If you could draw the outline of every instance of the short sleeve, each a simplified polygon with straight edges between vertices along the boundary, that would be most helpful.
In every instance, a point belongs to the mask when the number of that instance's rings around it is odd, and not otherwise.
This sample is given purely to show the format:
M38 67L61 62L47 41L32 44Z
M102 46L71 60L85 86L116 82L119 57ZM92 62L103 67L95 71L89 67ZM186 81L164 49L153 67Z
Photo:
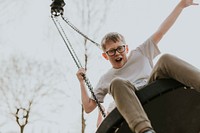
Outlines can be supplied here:
M103 81L103 77L102 77L97 84L94 90L93 89L94 93L94 94L99 102L102 103L104 102L104 99L106 95L108 92L108 88L106 88ZM91 96L91 100L92 98L94 100L93 96Z
M147 39L144 43L140 45L137 49L139 51L150 60L153 60L156 56L160 54L160 51L156 44L153 43L152 38L153 37L151 37Z

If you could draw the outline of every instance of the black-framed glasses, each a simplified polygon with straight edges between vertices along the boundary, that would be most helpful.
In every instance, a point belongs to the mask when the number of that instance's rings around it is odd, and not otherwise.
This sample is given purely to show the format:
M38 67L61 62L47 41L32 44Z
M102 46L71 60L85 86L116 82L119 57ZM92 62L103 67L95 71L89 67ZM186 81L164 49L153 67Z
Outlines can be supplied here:
M125 50L125 45L120 45L122 46L119 46L115 49L113 49L106 51L106 54L110 56L114 56L116 54L116 50L118 53L123 53Z

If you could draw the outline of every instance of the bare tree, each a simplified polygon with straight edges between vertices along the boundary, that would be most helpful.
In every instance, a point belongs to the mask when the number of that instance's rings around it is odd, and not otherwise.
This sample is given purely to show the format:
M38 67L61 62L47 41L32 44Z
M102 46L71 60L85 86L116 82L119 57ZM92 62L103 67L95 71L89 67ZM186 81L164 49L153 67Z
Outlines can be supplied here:
M55 62L41 62L33 60L26 59L21 57L13 57L9 60L5 60L0 62L1 65L0 70L0 111L2 115L6 117L11 119L6 119L8 124L11 121L15 121L17 125L18 125L20 129L20 133L23 133L26 126L31 123L38 121L52 122L56 123L57 122L48 118L53 112L59 114L59 111L64 104L60 101L62 96L62 98L68 97L62 90L58 83L62 83L64 81L64 77L62 77L62 72L60 72L58 67Z

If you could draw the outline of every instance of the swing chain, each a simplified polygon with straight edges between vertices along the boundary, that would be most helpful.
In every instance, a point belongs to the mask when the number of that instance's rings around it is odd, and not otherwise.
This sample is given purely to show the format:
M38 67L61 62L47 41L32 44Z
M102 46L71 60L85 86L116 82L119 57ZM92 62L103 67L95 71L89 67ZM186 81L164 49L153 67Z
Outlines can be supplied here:
M101 113L104 118L106 117L106 115L102 107L101 106L101 105L98 100L94 93L93 88L89 80L86 76L87 75L83 75L83 77L85 81L85 82L89 89L91 94L92 94L93 97L95 101L96 102L99 109Z
M75 31L81 35L86 39L93 43L94 44L101 49L101 48L100 44L96 42L91 39L86 35L82 32L75 26L66 18L63 17L63 15L61 15L62 19Z
M63 28L57 19L55 21L55 16L51 15L53 16L51 16L54 23L56 27L64 42L70 53L78 68L82 68L82 66L72 46L68 38L65 33ZM101 105L98 100L94 93L93 88L89 80L86 76L87 75L83 75L83 77L87 86L89 89L89 90L91 93L94 99L97 104L98 107L101 112L103 117L106 117L106 115L104 111L101 106Z
M76 52L72 49L71 42L70 44L69 40L66 35L61 25L57 19L55 21L55 17L52 15L51 17L57 29L63 40L65 44L69 44L70 45L66 45L70 53L70 54L75 62L76 66L79 68L81 68L82 67L80 62L78 58L75 53ZM66 41L67 39L68 43ZM60 26L60 30L59 28Z
M57 24L58 23L61 30L64 36L68 43L66 44L69 44L68 49L72 50L71 51L72 56L73 54L73 61L74 59L78 68L82 68L82 66L73 48L64 30L59 21L56 19Z

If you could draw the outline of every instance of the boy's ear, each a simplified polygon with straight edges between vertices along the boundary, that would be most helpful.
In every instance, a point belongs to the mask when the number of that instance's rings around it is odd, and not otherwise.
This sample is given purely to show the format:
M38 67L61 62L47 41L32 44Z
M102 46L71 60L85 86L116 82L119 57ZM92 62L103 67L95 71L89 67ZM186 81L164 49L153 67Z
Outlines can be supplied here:
M129 49L127 44L126 47L126 53L128 53Z
M108 57L106 53L102 53L102 55L107 61L108 59Z

